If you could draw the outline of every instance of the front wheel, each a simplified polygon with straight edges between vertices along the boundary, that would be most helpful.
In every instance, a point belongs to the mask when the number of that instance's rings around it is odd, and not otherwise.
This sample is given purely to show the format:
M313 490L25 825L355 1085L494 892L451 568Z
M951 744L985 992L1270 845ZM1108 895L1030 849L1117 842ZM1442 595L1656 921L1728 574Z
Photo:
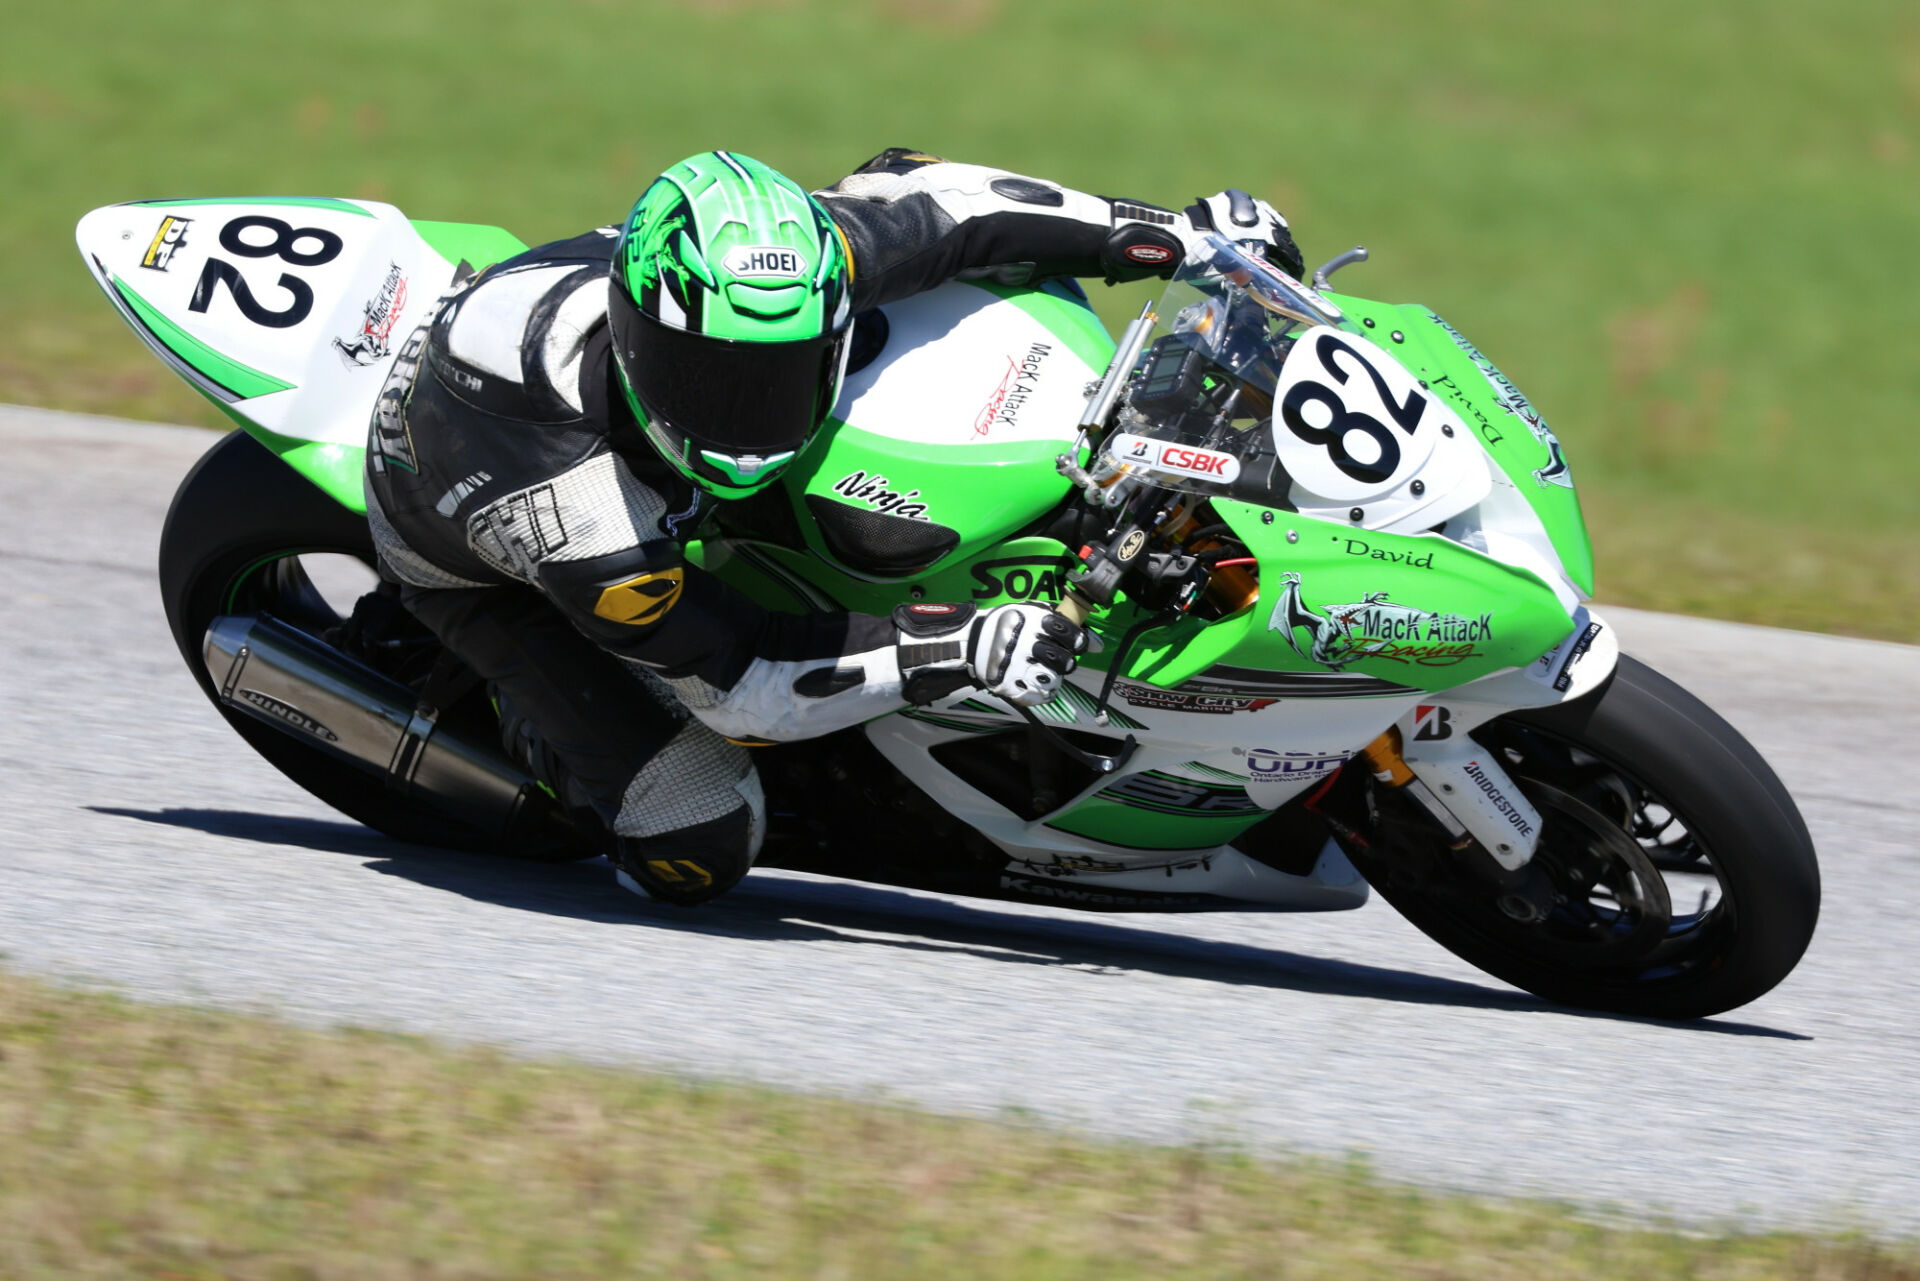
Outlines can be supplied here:
M1480 728L1473 737L1500 758L1543 816L1532 900L1507 893L1436 840L1387 842L1352 852L1363 875L1415 926L1464 960L1518 987L1568 1005L1660 1018L1704 1017L1746 1004L1773 988L1793 969L1810 942L1819 913L1820 880L1812 841L1794 803L1774 773L1738 732L1687 691L1635 660L1624 656L1608 685L1575 703L1508 714Z

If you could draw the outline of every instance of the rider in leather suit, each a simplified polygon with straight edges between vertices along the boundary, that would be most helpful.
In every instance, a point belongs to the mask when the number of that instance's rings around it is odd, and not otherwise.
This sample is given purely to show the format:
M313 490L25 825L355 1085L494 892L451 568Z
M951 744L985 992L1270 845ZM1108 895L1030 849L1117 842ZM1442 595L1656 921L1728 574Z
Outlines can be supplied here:
M652 185L624 224L535 248L460 283L404 345L375 413L368 452L368 510L384 574L400 584L403 603L488 684L500 706L509 749L573 811L607 830L622 885L674 902L696 903L732 887L749 869L765 834L765 801L747 746L817 736L970 686L1028 706L1048 700L1086 642L1080 628L1039 605L914 604L883 618L848 612L772 613L682 557L718 500L743 497L767 485L819 430L838 392L853 315L960 277L1019 283L1054 276L1098 276L1114 281L1169 274L1206 231L1256 243L1297 276L1302 266L1284 219L1267 204L1231 190L1177 212L894 148L812 197L775 171L735 153L709 152L678 164Z

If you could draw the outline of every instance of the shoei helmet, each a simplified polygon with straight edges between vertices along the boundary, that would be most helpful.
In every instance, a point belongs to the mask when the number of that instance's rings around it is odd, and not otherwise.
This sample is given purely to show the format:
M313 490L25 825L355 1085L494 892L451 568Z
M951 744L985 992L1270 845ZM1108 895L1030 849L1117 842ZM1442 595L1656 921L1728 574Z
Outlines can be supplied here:
M698 487L721 498L741 498L769 484L813 439L837 398L845 366L850 274L844 240L824 209L791 179L748 157L719 150L693 156L668 169L642 196L627 219L612 262L609 315L616 369L632 410L655 448Z

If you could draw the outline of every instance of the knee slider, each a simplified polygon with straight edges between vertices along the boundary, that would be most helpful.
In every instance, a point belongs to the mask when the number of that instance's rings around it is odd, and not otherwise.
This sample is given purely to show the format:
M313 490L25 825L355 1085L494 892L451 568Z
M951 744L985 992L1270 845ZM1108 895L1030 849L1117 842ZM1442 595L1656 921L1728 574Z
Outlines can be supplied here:
M613 862L653 898L684 906L696 905L727 891L742 880L752 865L752 815L745 804L729 816L646 838L616 837Z

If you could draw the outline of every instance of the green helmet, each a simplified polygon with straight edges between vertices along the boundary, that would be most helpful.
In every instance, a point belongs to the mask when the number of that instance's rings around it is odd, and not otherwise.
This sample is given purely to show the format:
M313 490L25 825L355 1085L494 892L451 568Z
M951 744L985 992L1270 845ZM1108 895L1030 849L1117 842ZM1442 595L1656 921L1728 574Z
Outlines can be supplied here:
M769 484L820 430L837 397L844 370L849 317L850 270L844 240L824 209L791 179L748 157L719 150L690 157L669 169L645 192L628 217L612 263L609 317L616 369L633 412L656 449L697 486L721 498L741 498Z

